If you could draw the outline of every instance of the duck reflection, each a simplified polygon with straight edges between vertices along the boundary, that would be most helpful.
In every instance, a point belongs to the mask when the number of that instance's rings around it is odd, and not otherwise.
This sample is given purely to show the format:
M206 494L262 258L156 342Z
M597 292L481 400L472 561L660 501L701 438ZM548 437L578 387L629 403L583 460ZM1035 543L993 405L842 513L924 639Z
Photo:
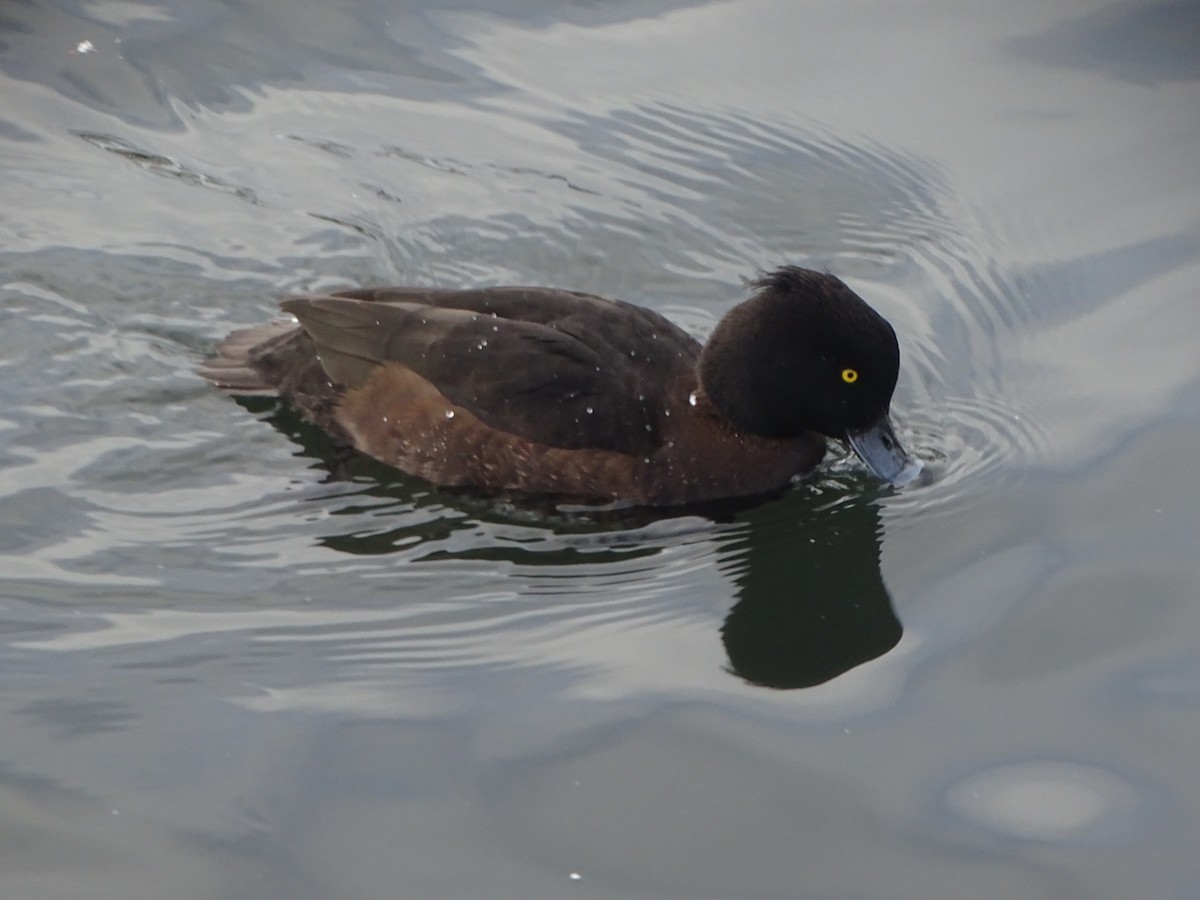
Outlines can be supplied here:
M814 687L887 652L897 645L903 632L880 572L881 527L876 503L850 494L835 506L828 495L816 499L794 492L778 501L747 510L740 517L749 527L720 551L721 564L736 586L737 599L722 627L722 638L732 671L746 681L773 688Z
M871 490L885 490L865 481L828 478L806 490L788 491L774 498L689 508L685 515L708 521L719 568L734 586L735 601L720 630L731 673L751 684L782 690L817 686L890 651L903 634L880 570L881 521ZM320 538L325 547L356 555L405 554L414 561L463 560L506 562L522 566L600 565L660 554L664 545L635 530L671 517L665 510L567 510L551 501L538 504L527 497L511 504L474 494L437 489L357 453L339 448L284 406L247 397L239 402L258 412L269 411L268 420L303 447L302 455L317 459L331 481L347 483L354 500L332 511L335 522L358 516L368 507L382 514L369 530L343 531ZM538 534L522 544L469 541L472 546L449 549L451 535L489 524L535 528Z

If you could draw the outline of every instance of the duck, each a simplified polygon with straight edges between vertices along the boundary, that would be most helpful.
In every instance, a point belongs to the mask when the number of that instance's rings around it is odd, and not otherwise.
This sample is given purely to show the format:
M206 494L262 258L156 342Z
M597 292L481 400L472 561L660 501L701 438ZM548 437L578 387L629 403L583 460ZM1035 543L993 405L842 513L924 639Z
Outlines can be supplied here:
M336 441L434 485L506 495L537 495L624 506L666 507L775 494L818 466L830 440L845 442L876 477L897 486L914 481L922 467L898 440L889 413L901 361L893 327L834 274L794 266L782 266L750 282L750 296L728 310L703 345L665 316L636 304L571 290L540 287L427 288L387 287L288 296L278 305L293 318L231 332L199 371L204 378L230 394L278 397Z

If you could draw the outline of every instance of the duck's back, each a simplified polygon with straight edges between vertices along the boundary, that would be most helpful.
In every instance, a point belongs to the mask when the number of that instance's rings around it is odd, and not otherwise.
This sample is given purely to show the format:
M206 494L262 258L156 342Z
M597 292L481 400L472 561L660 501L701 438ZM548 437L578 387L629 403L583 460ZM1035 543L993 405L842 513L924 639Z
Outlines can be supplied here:
M542 288L496 288L469 290L386 288L292 297L280 305L299 319L299 328L272 326L235 333L223 343L204 374L225 387L245 393L277 393L334 433L349 431L336 408L381 376L380 369L403 367L492 429L543 445L567 449L591 448L633 455L650 453L662 442L662 430L678 397L667 397L672 388L692 380L700 345L666 318L643 307L582 293ZM393 398L394 408L378 408L380 422L402 416L401 403L437 402L427 395Z

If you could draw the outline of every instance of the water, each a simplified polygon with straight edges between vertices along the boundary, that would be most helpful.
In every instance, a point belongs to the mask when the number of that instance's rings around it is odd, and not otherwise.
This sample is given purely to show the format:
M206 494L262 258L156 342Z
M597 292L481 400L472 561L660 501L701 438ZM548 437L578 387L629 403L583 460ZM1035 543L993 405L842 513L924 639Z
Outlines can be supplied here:
M911 5L445 0L404 4L12 3L0 10L0 585L0 893L7 897L802 897L957 898L1192 897L1200 890L1200 788L1193 773L1200 729L1200 568L1196 561L1200 374L1195 348L1200 259L1198 15L1192 5ZM760 505L652 516L494 504L435 489L362 460L344 460L286 409L219 396L193 371L229 329L269 318L281 294L363 284L551 284L618 296L657 308L700 337L744 291L743 278L783 261L835 270L895 324L904 357L894 413L902 438L932 469L932 482L892 492L837 455L786 495Z

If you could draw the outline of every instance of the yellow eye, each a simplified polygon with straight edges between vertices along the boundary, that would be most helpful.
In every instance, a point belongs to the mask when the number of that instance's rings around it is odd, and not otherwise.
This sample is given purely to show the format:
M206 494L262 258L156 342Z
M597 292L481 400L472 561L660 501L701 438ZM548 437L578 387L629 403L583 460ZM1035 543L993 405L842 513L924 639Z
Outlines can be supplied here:
M841 376L843 381L848 384L854 384L858 379L859 375L856 369L850 368L842 369Z

